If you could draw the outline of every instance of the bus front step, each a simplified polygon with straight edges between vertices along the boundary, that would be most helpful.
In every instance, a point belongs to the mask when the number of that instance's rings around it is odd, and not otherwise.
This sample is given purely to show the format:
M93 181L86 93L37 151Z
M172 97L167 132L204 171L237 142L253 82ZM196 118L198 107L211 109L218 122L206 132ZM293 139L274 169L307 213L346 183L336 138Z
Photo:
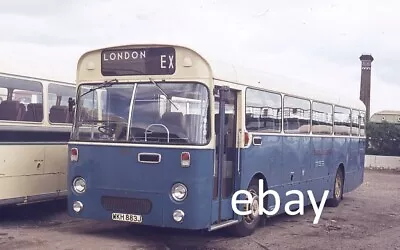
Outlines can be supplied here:
M239 222L239 220L227 220L229 221L225 221L221 223L217 224L211 226L208 231L212 231L222 228L230 226Z

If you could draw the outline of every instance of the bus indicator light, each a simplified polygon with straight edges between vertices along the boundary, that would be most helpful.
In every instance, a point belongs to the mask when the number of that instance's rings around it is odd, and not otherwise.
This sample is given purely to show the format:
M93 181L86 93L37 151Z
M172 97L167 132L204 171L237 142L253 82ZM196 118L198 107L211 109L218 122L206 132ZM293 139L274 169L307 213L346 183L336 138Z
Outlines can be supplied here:
M249 139L249 134L246 130L246 132L244 132L244 146L247 146L249 143L250 137Z
M72 148L71 150L71 154L70 159L73 163L74 162L78 161L78 149L76 148Z
M189 167L190 165L190 153L188 152L182 152L181 155L181 167Z

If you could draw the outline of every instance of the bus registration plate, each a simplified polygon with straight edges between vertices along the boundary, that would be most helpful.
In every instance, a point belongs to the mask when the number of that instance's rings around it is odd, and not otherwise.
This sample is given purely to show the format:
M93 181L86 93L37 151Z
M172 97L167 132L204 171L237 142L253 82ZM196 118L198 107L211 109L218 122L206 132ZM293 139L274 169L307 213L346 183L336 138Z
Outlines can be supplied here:
M142 216L138 215L130 214L116 213L112 213L112 220L119 221L127 222L138 223L142 223Z

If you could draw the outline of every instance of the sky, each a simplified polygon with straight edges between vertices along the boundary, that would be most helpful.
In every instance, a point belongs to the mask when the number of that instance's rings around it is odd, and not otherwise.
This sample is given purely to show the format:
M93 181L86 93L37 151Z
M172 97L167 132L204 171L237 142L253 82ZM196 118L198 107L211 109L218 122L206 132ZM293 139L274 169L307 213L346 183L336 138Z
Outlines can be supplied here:
M172 43L191 47L229 62L285 76L332 89L332 95L343 93L359 98L361 63L359 58L362 53L371 54L374 58L372 65L371 114L383 110L400 110L400 74L395 72L400 65L396 55L400 55L400 34L397 26L400 22L396 2L388 0L374 1L348 0L338 1L322 0L282 1L271 0L235 1L199 0L193 1L119 0L75 0L65 1L43 0L1 0L0 5L0 71L42 77L71 82L75 81L77 60L85 51L115 45L142 43Z

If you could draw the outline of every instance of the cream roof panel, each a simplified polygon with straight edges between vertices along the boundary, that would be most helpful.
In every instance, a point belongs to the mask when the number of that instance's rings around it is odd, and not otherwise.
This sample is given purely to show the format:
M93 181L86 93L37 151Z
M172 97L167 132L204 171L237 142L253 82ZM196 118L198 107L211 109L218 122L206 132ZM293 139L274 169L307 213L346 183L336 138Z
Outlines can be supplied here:
M224 81L237 83L245 86L266 89L292 95L311 99L316 101L332 103L336 105L349 107L357 109L365 110L365 105L356 95L354 98L337 93L336 89L325 88L282 76L248 68L224 62L223 61L208 53L204 53L191 47L174 44L128 44L116 46L114 48L128 47L133 46L173 46L177 48L189 50L198 55L211 69L213 78ZM82 55L79 61L78 65L82 63L82 59L86 56L90 56L91 53L99 51L107 48L102 48L89 51Z

